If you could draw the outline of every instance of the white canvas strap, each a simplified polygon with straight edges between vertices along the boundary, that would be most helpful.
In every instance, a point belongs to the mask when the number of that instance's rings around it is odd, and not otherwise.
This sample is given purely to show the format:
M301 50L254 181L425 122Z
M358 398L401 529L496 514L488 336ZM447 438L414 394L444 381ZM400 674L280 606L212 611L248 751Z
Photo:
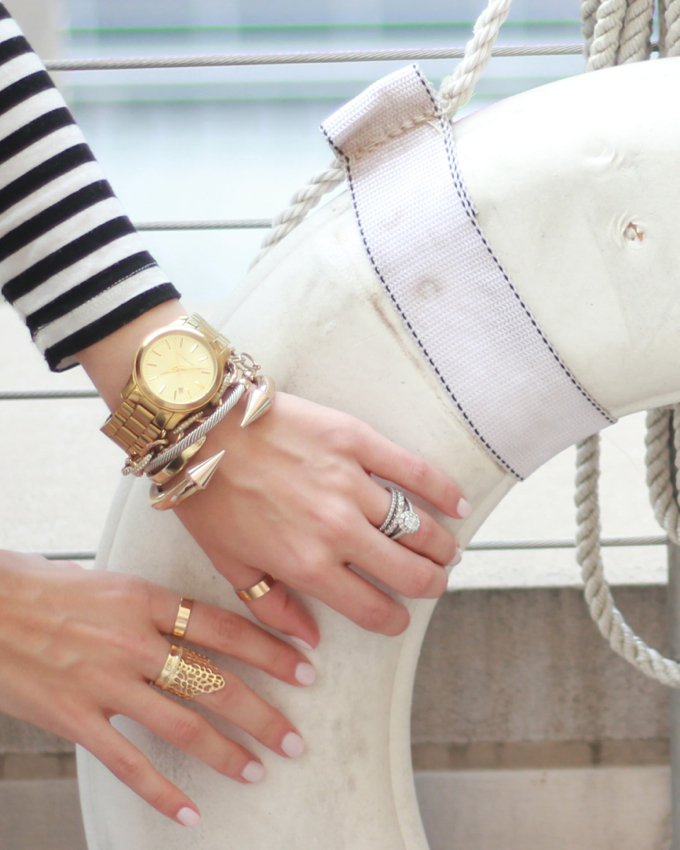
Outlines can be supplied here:
M500 463L519 478L524 478L559 451L612 423L613 419L591 398L563 362L523 302L477 223L475 210L460 175L450 122L441 115L436 94L415 65L382 79L332 115L321 129L346 167L357 220L367 254L388 295L471 430Z

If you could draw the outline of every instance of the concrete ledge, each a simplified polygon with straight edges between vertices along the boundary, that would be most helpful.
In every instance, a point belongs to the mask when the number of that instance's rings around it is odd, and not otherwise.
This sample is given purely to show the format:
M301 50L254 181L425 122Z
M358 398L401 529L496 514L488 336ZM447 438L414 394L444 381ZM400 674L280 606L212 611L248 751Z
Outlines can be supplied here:
M77 783L75 779L55 779L51 780L12 780L0 782L0 845L3 850L87 850L78 798Z
M449 773L422 773L416 775L416 788L431 850L594 850L668 850L670 843L670 772L664 767L602 768L535 771L461 771Z
M670 765L670 741L666 739L658 740L598 741L498 742L476 742L468 744L412 744L413 767L415 771L487 770L512 769L542 769L588 767Z
M586 743L612 741L668 739L668 690L642 675L612 651L590 619L581 592L572 588L553 589L464 591L445 595L438 604L424 643L416 678L412 718L413 743L462 744L497 742L579 741ZM664 651L667 618L665 588L642 586L616 589L617 601L630 624L653 646Z
M7 753L73 753L75 749L73 744L65 739L45 731L34 725L0 713L0 755Z
M36 780L70 778L76 778L77 775L75 753L54 754L14 753L12 754L0 755L0 780Z
M549 850L611 850L612 846L620 850L668 850L670 835L670 775L667 767L621 767L613 768L431 772L416 773L416 787L431 850L533 850L540 847ZM3 850L86 850L75 779L7 780L0 782L0 845Z

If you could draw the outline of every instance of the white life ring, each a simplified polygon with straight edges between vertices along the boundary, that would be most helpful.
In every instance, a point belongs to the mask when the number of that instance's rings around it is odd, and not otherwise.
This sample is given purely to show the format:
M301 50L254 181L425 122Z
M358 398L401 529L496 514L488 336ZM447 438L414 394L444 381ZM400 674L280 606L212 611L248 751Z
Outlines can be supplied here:
M511 98L454 124L459 161L483 231L523 299L568 368L613 417L680 400L680 244L676 227L680 217L679 114L673 106L680 84L680 59L663 59L566 80ZM312 690L297 690L233 662L240 676L285 712L302 731L308 750L296 761L278 759L248 739L267 766L268 777L258 785L241 787L124 719L115 723L200 805L204 820L191 836L192 847L208 850L293 850L426 850L414 789L409 742L411 693L421 643L434 605L427 600L408 603L413 622L405 634L395 639L366 633L321 604L310 602L324 639L312 658L320 674ZM230 338L254 353L283 389L350 412L456 478L476 510L454 529L464 545L516 480L475 439L386 295L364 249L347 192L321 210L269 252L229 300L220 319ZM125 482L117 495L99 553L99 568L139 574L181 592L243 613L243 608L173 515L155 513L148 505L147 484ZM188 833L150 808L83 750L78 757L82 805L90 850L185 850ZM221 727L237 738L246 738L225 723Z

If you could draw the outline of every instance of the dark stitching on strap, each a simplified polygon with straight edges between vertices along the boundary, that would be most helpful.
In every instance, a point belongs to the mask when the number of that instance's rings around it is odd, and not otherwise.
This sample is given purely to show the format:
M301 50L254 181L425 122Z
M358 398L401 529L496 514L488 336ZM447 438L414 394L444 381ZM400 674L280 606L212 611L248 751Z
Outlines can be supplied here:
M451 397L461 414L480 441L504 468L511 472L519 481L523 480L522 476L517 473L486 440L474 424L459 402L451 388L433 360L408 319L379 269L366 238L357 204L351 170L350 160L335 144L328 134L326 130L322 125L321 130L331 147L345 162L354 211L361 236L364 246L373 267L394 305L441 382Z
M469 218L487 251L491 257L537 333L550 352L557 363L584 398L612 425L616 422L587 392L572 374L553 347L523 301L485 237L476 219L474 211L461 177L451 135L451 126L449 121L445 119L440 119L441 128L444 136L446 152L453 181L456 191Z

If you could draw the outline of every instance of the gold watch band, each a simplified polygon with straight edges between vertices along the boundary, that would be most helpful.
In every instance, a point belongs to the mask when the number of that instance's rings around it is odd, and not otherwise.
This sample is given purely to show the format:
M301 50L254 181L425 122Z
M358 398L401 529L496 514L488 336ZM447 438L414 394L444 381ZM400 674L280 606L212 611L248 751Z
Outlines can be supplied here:
M161 425L167 422L167 413L160 417L161 409L157 407L136 388L133 388L129 395L124 399L119 407L107 420L101 430L127 453L131 458L136 459L143 455L149 444L164 437L166 432ZM224 360L228 357L232 350L229 340L213 328L197 314L180 319L168 326L167 330L188 326L200 332L215 349L218 356ZM197 411L187 411L187 417Z
M227 338L210 325L198 314L194 314L184 318L184 324L188 325L202 333L213 345L219 348L221 355L231 350L231 344Z
M143 454L148 444L162 438L166 432L153 423L158 413L144 406L139 398L131 397L123 401L119 408L111 415L102 428L102 432L127 452L130 457L137 458Z

